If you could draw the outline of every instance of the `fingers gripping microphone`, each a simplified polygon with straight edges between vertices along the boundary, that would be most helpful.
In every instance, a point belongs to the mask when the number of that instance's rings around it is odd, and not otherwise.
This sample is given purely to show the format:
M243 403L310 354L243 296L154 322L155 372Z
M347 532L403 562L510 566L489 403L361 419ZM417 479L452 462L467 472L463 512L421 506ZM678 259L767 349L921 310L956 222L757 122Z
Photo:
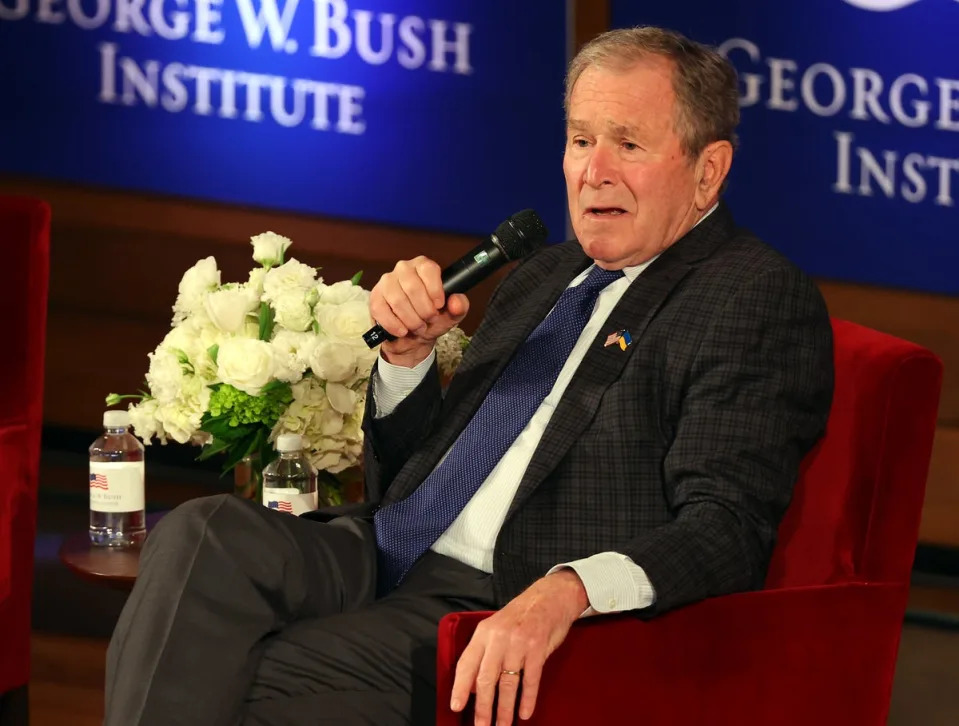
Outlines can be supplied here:
M535 211L528 209L516 213L497 227L494 233L463 257L442 271L443 290L447 296L469 290L505 264L523 258L542 246L548 234L547 228ZM396 340L394 336L377 324L363 335L368 347L373 348L385 341Z

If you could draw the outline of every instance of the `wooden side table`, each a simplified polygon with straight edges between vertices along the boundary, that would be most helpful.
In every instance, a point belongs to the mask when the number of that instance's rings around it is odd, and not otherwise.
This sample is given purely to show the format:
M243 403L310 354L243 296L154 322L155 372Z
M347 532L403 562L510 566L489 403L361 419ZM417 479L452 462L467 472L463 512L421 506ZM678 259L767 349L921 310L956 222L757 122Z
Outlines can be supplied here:
M61 545L59 552L59 558L69 569L83 579L119 589L128 590L132 588L138 573L140 548L124 549L94 546L90 543L88 532L84 531L67 536ZM156 512L146 515L147 534L151 531L157 522L166 512Z

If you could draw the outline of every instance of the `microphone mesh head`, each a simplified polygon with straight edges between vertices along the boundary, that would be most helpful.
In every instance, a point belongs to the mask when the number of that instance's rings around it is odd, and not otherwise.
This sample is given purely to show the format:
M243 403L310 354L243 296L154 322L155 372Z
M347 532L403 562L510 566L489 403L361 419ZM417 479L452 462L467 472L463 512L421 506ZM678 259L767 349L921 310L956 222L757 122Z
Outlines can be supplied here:
M531 209L526 209L515 214L498 226L494 233L499 240L503 250L509 260L521 259L531 253L544 244L548 235L548 231L544 223L535 211Z

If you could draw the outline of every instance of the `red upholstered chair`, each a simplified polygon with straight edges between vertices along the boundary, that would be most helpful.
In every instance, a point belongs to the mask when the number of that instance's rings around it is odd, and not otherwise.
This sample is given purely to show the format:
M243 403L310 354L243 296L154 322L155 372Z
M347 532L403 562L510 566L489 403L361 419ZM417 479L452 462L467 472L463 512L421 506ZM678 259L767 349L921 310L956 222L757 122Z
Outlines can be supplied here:
M0 289L0 309L3 321L2 350L0 357L0 695L27 684L29 674L30 610L33 571L41 426L49 255L50 210L45 202L23 198L0 196L0 256L4 273ZM4 718L0 701L0 722Z
M942 372L941 361L917 345L842 320L834 320L836 388L826 435L805 460L792 503L781 526L765 590L710 599L645 622L628 615L580 620L546 666L533 724L590 724L619 723L740 725L745 724L875 726L886 722L936 419ZM468 722L448 709L455 664L484 613L459 613L446 616L439 625L437 725L444 726Z

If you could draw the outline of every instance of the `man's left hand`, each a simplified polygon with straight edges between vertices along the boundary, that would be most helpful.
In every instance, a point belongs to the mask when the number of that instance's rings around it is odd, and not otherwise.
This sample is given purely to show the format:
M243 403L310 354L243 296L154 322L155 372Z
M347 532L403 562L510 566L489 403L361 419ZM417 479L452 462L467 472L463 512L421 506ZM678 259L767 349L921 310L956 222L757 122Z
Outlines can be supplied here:
M519 717L525 720L533 715L544 662L564 640L571 626L589 606L587 594L579 577L573 570L561 570L538 580L503 608L479 624L469 644L457 663L451 701L452 711L463 711L471 691L476 693L474 726L491 726L493 704L498 690L499 697L495 724L499 726L512 724L517 695L522 685Z

